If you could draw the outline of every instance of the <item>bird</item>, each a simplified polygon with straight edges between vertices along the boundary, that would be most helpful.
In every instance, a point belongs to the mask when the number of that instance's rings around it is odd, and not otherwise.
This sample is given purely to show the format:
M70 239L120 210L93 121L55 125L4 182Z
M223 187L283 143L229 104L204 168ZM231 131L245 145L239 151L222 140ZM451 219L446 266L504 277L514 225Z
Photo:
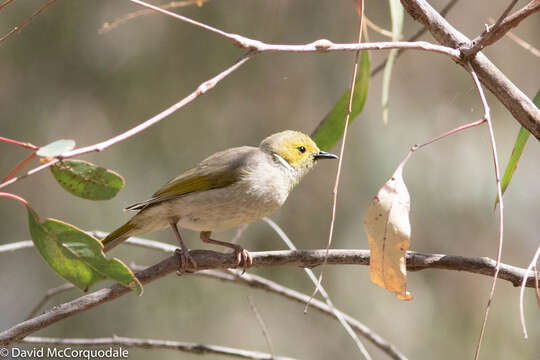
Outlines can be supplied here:
M181 247L174 252L179 256L179 275L185 272L190 265L196 270L197 264L183 240L178 227L199 231L201 240L206 243L232 248L238 267L242 263L244 271L252 264L252 257L249 252L239 245L210 238L212 233L250 223L269 215L281 207L291 191L312 168L319 159L339 159L336 155L320 150L316 143L307 135L301 132L290 130L285 130L269 136L262 140L258 147L246 146L231 148L211 155L192 168L172 179L154 193L150 199L128 206L126 210L137 212L129 221L102 239L103 250L108 251L130 237L170 227Z

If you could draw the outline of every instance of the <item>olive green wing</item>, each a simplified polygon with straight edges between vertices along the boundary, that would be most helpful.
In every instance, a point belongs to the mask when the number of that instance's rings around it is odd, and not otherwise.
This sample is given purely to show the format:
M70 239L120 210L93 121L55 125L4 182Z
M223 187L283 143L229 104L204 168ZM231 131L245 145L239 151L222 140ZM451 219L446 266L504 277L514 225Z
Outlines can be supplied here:
M153 195L151 199L127 207L126 210L141 210L147 206L183 196L187 194L195 192L221 188L229 186L240 180L243 174L244 165L249 157L256 149L252 147L239 147L219 152L202 161L197 167L188 170L177 177L171 180L156 192Z

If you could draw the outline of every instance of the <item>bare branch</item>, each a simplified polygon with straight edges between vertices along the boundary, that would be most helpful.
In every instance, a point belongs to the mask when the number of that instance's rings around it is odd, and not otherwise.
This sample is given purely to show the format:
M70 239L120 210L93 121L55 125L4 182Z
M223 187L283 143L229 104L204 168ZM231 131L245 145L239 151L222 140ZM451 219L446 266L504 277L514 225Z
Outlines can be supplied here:
M275 357L271 354L220 346L186 342L122 337L116 336L106 338L60 338L38 337L27 337L19 342L23 343L47 345L74 345L87 347L120 346L127 348L160 349L174 350L201 355L209 354L218 355L223 355L243 359L268 360L294 360L293 358L285 357Z
M239 271L231 270L232 274L226 274L222 272L214 270L205 270L195 274L202 276L249 287L266 291L279 295L303 305L310 300L309 296L265 278L256 275L244 273L242 276ZM397 348L379 335L353 317L337 309L332 308L325 303L316 299L312 299L310 304L312 308L322 313L331 317L336 318L335 311L337 311L357 333L363 336L391 358L397 360L407 360L406 356L399 352Z
M25 174L21 176L13 178L0 184L0 189L9 185L25 177L32 175L57 163L61 159L65 159L93 152L99 152L117 143L127 139L133 136L164 119L215 87L221 81L237 69L252 57L253 52L248 52L231 66L217 75L199 85L196 90L178 102L149 119L129 130L105 141L89 146L73 150L65 153L60 157L37 167L29 171Z
M102 26L98 31L99 34L104 34L109 32L113 30L119 26L139 17L157 13L152 9L142 9L136 11L125 14L117 18L110 22L105 22ZM162 5L158 6L163 9L169 9L189 6L192 5L196 5L200 7L209 0L186 0L182 1L173 1L167 4Z
M132 291L120 285L113 286L99 290L58 306L46 313L20 323L0 333L0 345L9 345L38 330L49 326L61 320L115 299ZM425 254L408 251L407 256L407 270L414 271L433 268L463 271L492 276L495 271L496 262L488 258L471 258L438 254ZM259 252L252 253L254 267L265 266L285 266L314 267L322 264L325 256L325 249L319 250L279 251ZM207 250L193 250L189 252L198 263L198 270L234 268L236 264L236 257L232 254L225 254ZM177 256L172 256L136 274L143 285L153 281L171 273L175 273L179 265ZM369 250L330 250L328 256L328 264L369 265ZM523 269L508 265L501 264L499 278L512 282L515 286L519 286L524 277L527 277L527 287L534 287L535 278L533 272L527 272Z
M36 17L56 2L56 0L49 0L48 2L39 9L32 14L32 15L16 26L11 30L3 36L0 39L0 43L1 43L15 33L18 33ZM0 9L9 4L10 2L11 1L7 1L0 5Z
M531 132L536 138L540 140L540 109L517 87L482 53L478 53L476 57L470 61L474 70L482 82L499 100L512 114L517 121ZM453 48L457 48L470 42L468 38L457 30L451 25L438 13L431 6L426 0L401 0L401 2L408 13L419 22L427 26L429 30L436 40L442 44ZM464 62L459 64L465 66Z
M323 298L335 317L353 340L364 356L371 357L365 348L358 338L350 325L340 312L336 308L331 300L329 295L320 282L321 276L318 280L312 270L308 268L304 268L304 270L314 285L316 290L320 293ZM297 250L297 248L284 231L273 221L267 217L261 219L268 224L278 235L290 250ZM307 313L308 308L315 295L315 291L305 304L304 313ZM329 250L327 247L325 251ZM323 268L325 264L323 261Z
M469 43L460 48L462 55L465 59L469 59L473 57L485 47L494 43L504 36L509 30L515 27L523 20L534 13L540 10L540 1L534 0L529 3L524 7L513 14L507 17L508 14L517 2L517 0L513 0L499 18L495 24L489 27L480 35Z
M511 31L508 31L505 35L527 51L531 52L534 56L539 57L540 57L540 50L534 47L526 41L521 38L515 34ZM490 18L488 20L493 23L494 23L494 19Z
M251 309L254 314L261 329L264 338L267 344L268 350L270 353L272 357L274 357L274 353L271 339L268 330L262 317L258 311L254 302L251 296L248 296L248 301Z

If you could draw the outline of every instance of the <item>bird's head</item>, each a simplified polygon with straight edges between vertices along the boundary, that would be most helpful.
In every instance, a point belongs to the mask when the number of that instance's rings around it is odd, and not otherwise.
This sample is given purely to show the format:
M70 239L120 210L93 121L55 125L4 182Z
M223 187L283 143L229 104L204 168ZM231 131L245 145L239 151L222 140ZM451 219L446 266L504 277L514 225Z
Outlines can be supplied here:
M263 140L260 145L260 149L270 154L278 164L280 164L292 172L297 181L314 166L315 162L319 159L338 159L336 155L327 152L321 151L313 140L307 135L300 132L290 130L286 130L272 135Z

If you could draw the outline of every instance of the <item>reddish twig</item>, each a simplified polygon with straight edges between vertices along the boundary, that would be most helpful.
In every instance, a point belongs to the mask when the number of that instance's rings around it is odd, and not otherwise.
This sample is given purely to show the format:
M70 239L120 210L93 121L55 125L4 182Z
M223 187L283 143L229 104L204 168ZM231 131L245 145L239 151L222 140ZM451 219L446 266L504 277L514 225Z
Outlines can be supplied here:
M16 26L2 37L0 39L0 44L13 34L19 32L27 25L37 16L40 14L56 2L56 0L50 0L43 6L35 12L29 17L25 20ZM8 4L5 4L10 2L8 2L7 2L1 5L4 6Z
M0 197L5 197L13 199L18 201L22 203L26 206L28 206L28 202L24 199L23 198L18 196L19 195L12 194L10 193L0 192Z
M215 87L218 83L234 71L251 58L254 52L248 52L231 66L224 71L198 86L196 90L189 95L173 105L133 128L127 131L105 141L89 146L66 152L60 157L52 160L44 164L29 171L25 174L11 179L0 184L0 189L9 185L23 178L34 174L55 164L61 159L65 159L93 152L99 152L117 143L127 139L135 135L149 127L157 123Z
M16 145L26 148L34 150L38 150L40 148L30 143L26 143L0 136L0 141Z
M7 0L1 4L0 5L0 10L1 10L6 6L10 4L13 0Z
M17 165L2 181L3 184L5 182L12 178L15 174L33 160L36 156L36 152L33 152L26 158Z

